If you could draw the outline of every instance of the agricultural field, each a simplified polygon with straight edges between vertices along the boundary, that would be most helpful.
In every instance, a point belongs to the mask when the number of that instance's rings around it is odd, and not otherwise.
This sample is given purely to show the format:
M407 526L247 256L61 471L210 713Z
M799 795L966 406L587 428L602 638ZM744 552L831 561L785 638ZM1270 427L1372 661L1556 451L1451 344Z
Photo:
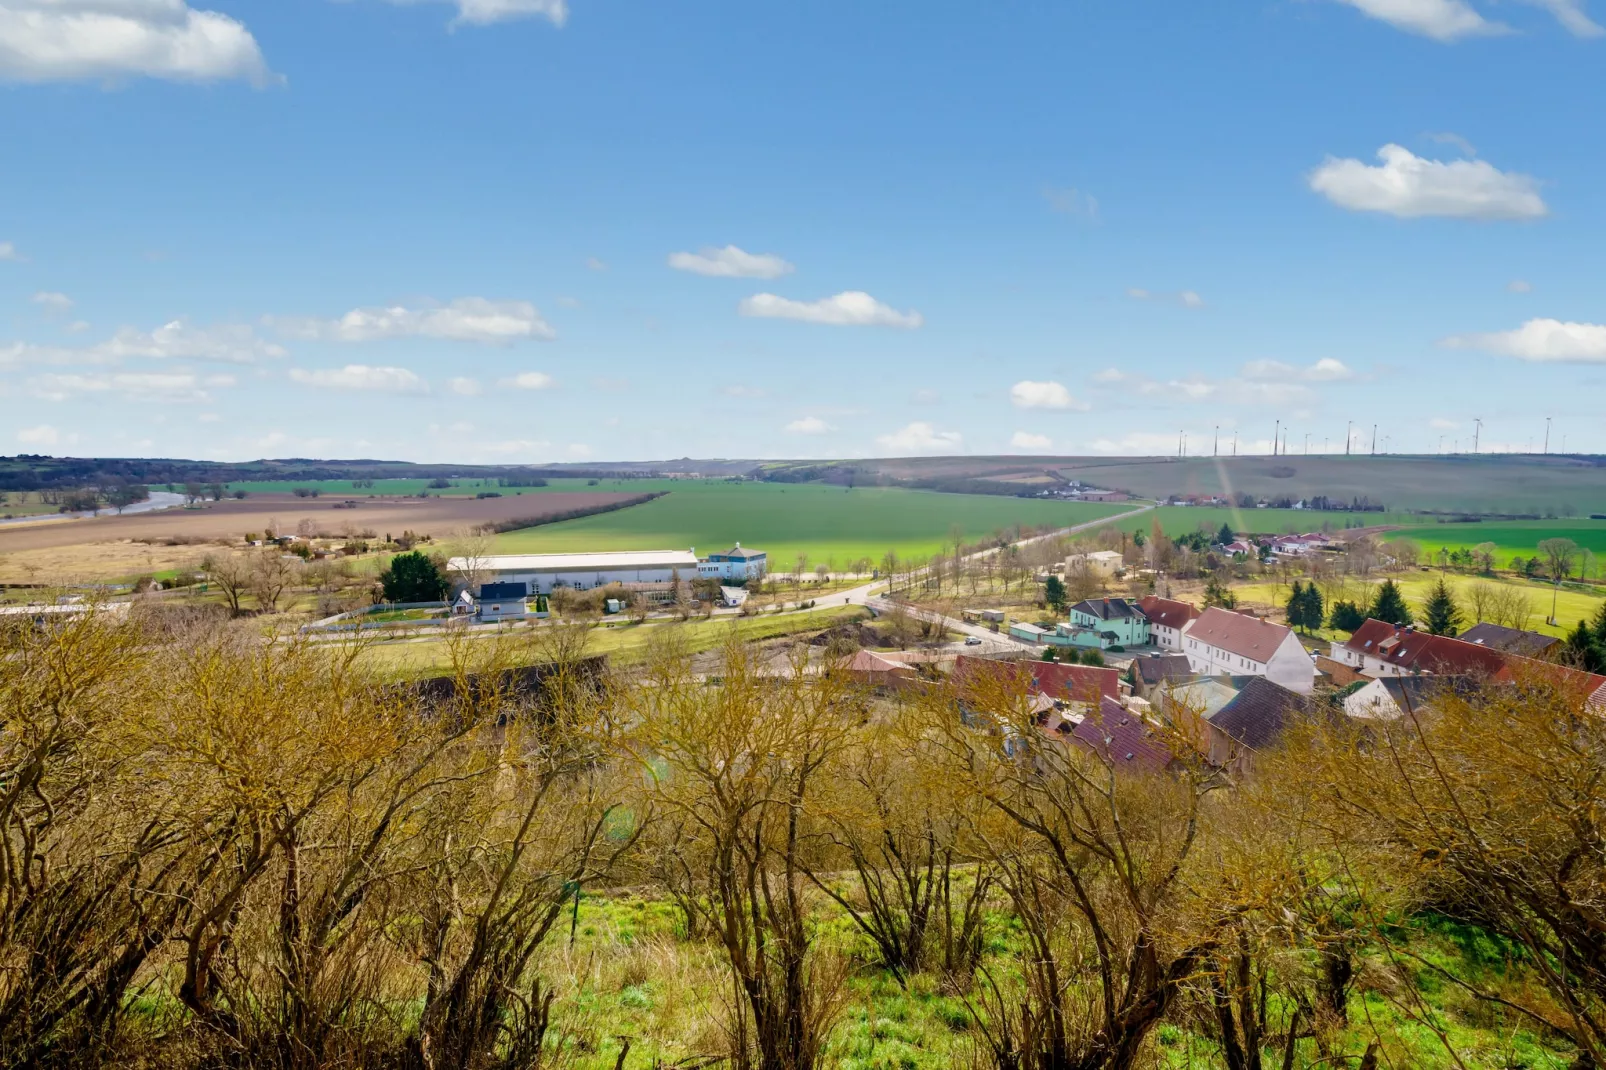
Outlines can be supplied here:
M0 519L36 516L45 516L58 513L59 505L43 503L41 494L36 491L9 491L0 493Z
M1131 530L1142 529L1147 535L1152 519L1157 517L1165 534L1172 537L1199 530L1208 530L1213 536L1225 522L1238 534L1275 535L1318 531L1341 532L1347 529L1389 524L1420 523L1422 517L1404 513L1360 513L1281 509L1243 509L1224 507L1194 507L1162 506L1121 527Z
M1606 600L1606 595L1564 586L1558 592L1550 584L1499 577L1495 578L1448 573L1442 575L1468 618L1463 623L1462 628L1474 625L1469 606L1468 589L1478 582L1523 589L1533 610L1528 630L1563 638L1581 619L1592 619ZM1419 570L1398 575L1378 576L1373 582L1350 578L1343 591L1332 595L1362 604L1372 597L1371 591L1386 578L1395 580L1413 612L1418 612L1441 577L1438 571ZM1289 586L1273 581L1231 585L1241 608L1282 608L1288 602ZM1546 624L1554 594L1558 625ZM1346 638L1346 633L1323 630L1320 635L1327 638Z
M767 552L772 571L790 570L799 554L807 554L811 566L823 563L842 568L863 557L877 563L889 549L906 559L929 556L947 545L955 528L972 541L1014 524L1068 526L1128 512L1133 506L1062 502L1001 496L953 494L885 488L848 488L827 485L683 480L605 480L595 489L631 493L667 489L667 496L630 509L503 534L495 540L498 554L695 547L699 555L727 549L735 542Z
M1386 536L1408 538L1417 543L1425 554L1435 553L1442 548L1451 550L1468 549L1485 542L1492 542L1499 548L1498 563L1503 568L1512 556L1532 557L1538 553L1538 543L1551 538L1567 538L1600 557L1606 558L1606 521L1583 519L1558 519L1531 521L1482 521L1470 523L1450 523L1406 526Z

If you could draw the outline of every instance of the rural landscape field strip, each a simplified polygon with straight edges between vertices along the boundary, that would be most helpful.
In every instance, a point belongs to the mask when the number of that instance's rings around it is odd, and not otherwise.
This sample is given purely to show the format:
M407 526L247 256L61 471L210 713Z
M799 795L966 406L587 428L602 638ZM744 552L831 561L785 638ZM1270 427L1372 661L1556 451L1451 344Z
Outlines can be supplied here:
M1468 549L1486 542L1494 543L1499 549L1499 564L1504 568L1508 554L1529 557L1537 555L1539 542L1553 538L1567 538L1598 556L1606 557L1606 521L1583 519L1555 519L1528 521L1481 521L1469 523L1446 523L1406 526L1388 536L1410 538L1427 553L1436 553L1441 547L1449 550Z

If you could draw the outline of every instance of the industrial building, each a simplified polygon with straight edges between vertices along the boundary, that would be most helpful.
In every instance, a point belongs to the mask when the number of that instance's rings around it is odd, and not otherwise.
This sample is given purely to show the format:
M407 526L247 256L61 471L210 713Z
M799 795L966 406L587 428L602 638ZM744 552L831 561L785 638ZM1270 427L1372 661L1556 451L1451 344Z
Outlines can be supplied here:
M471 563L465 558L452 558L448 567L459 574L475 573L485 585L511 583L527 584L530 595L550 594L554 587L588 590L615 583L642 588L669 584L676 579L688 585L699 576L699 560L692 550L679 551L647 550L585 553L498 555L481 558Z

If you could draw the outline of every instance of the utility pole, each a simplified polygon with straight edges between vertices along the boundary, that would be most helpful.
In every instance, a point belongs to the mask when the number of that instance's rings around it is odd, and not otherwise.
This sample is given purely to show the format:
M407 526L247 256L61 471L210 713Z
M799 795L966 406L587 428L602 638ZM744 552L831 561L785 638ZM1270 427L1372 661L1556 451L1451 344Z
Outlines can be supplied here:
M1473 451L1474 455L1479 454L1479 445L1481 438L1481 426L1482 422L1481 418L1475 418L1475 428L1474 447Z
M1550 435L1551 417L1547 416L1546 419L1543 454L1548 455L1548 443Z

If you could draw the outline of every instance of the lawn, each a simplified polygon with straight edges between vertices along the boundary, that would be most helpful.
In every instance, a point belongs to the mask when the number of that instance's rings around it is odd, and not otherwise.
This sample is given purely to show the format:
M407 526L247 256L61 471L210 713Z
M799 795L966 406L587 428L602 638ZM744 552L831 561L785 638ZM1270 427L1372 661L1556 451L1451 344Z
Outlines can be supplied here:
M1385 537L1406 537L1416 542L1426 554L1436 553L1441 547L1451 550L1473 547L1490 541L1499 547L1498 563L1503 568L1512 556L1532 557L1538 553L1538 543L1549 538L1568 538L1599 557L1606 557L1606 521L1583 519L1555 519L1530 521L1484 521L1468 523L1442 523L1405 527Z
M721 646L733 633L746 642L823 630L845 621L869 618L869 611L860 606L836 606L801 612L733 618L638 624L616 618L592 630L587 653L608 655L615 664L632 664L642 660L653 638L664 629L676 629L688 653L697 653ZM417 678L437 673L450 666L450 652L443 638L430 640L380 642L367 647L361 658L386 678ZM519 643L530 633L523 631L503 632L510 642ZM496 642L491 637L472 642Z
M1467 601L1467 588L1478 582L1517 586L1526 591L1534 611L1528 630L1563 637L1581 619L1592 619L1606 598L1581 591L1564 588L1556 593L1549 584L1503 578L1491 578L1450 573L1443 576L1456 596L1468 618L1462 624L1463 629L1477 622L1471 619ZM1371 583L1356 580L1343 596L1359 603L1369 598L1369 590L1385 578L1392 578L1400 588L1413 612L1417 613L1440 578L1440 572L1416 571L1388 577L1379 576ZM1232 585L1242 608L1247 602L1282 607L1289 598L1289 587L1273 582ZM1555 593L1558 626L1545 624ZM1343 633L1323 632L1324 637L1345 637Z
M693 548L701 555L728 549L736 542L768 553L771 570L790 571L800 553L807 554L811 566L825 562L842 569L861 557L878 563L889 549L903 558L923 558L943 549L955 528L972 541L1014 524L1067 526L1127 512L1130 506L1061 502L1000 496L955 494L899 489L691 480L604 480L593 490L633 492L668 490L666 497L625 510L507 533L497 538L497 553L576 552L602 550Z

